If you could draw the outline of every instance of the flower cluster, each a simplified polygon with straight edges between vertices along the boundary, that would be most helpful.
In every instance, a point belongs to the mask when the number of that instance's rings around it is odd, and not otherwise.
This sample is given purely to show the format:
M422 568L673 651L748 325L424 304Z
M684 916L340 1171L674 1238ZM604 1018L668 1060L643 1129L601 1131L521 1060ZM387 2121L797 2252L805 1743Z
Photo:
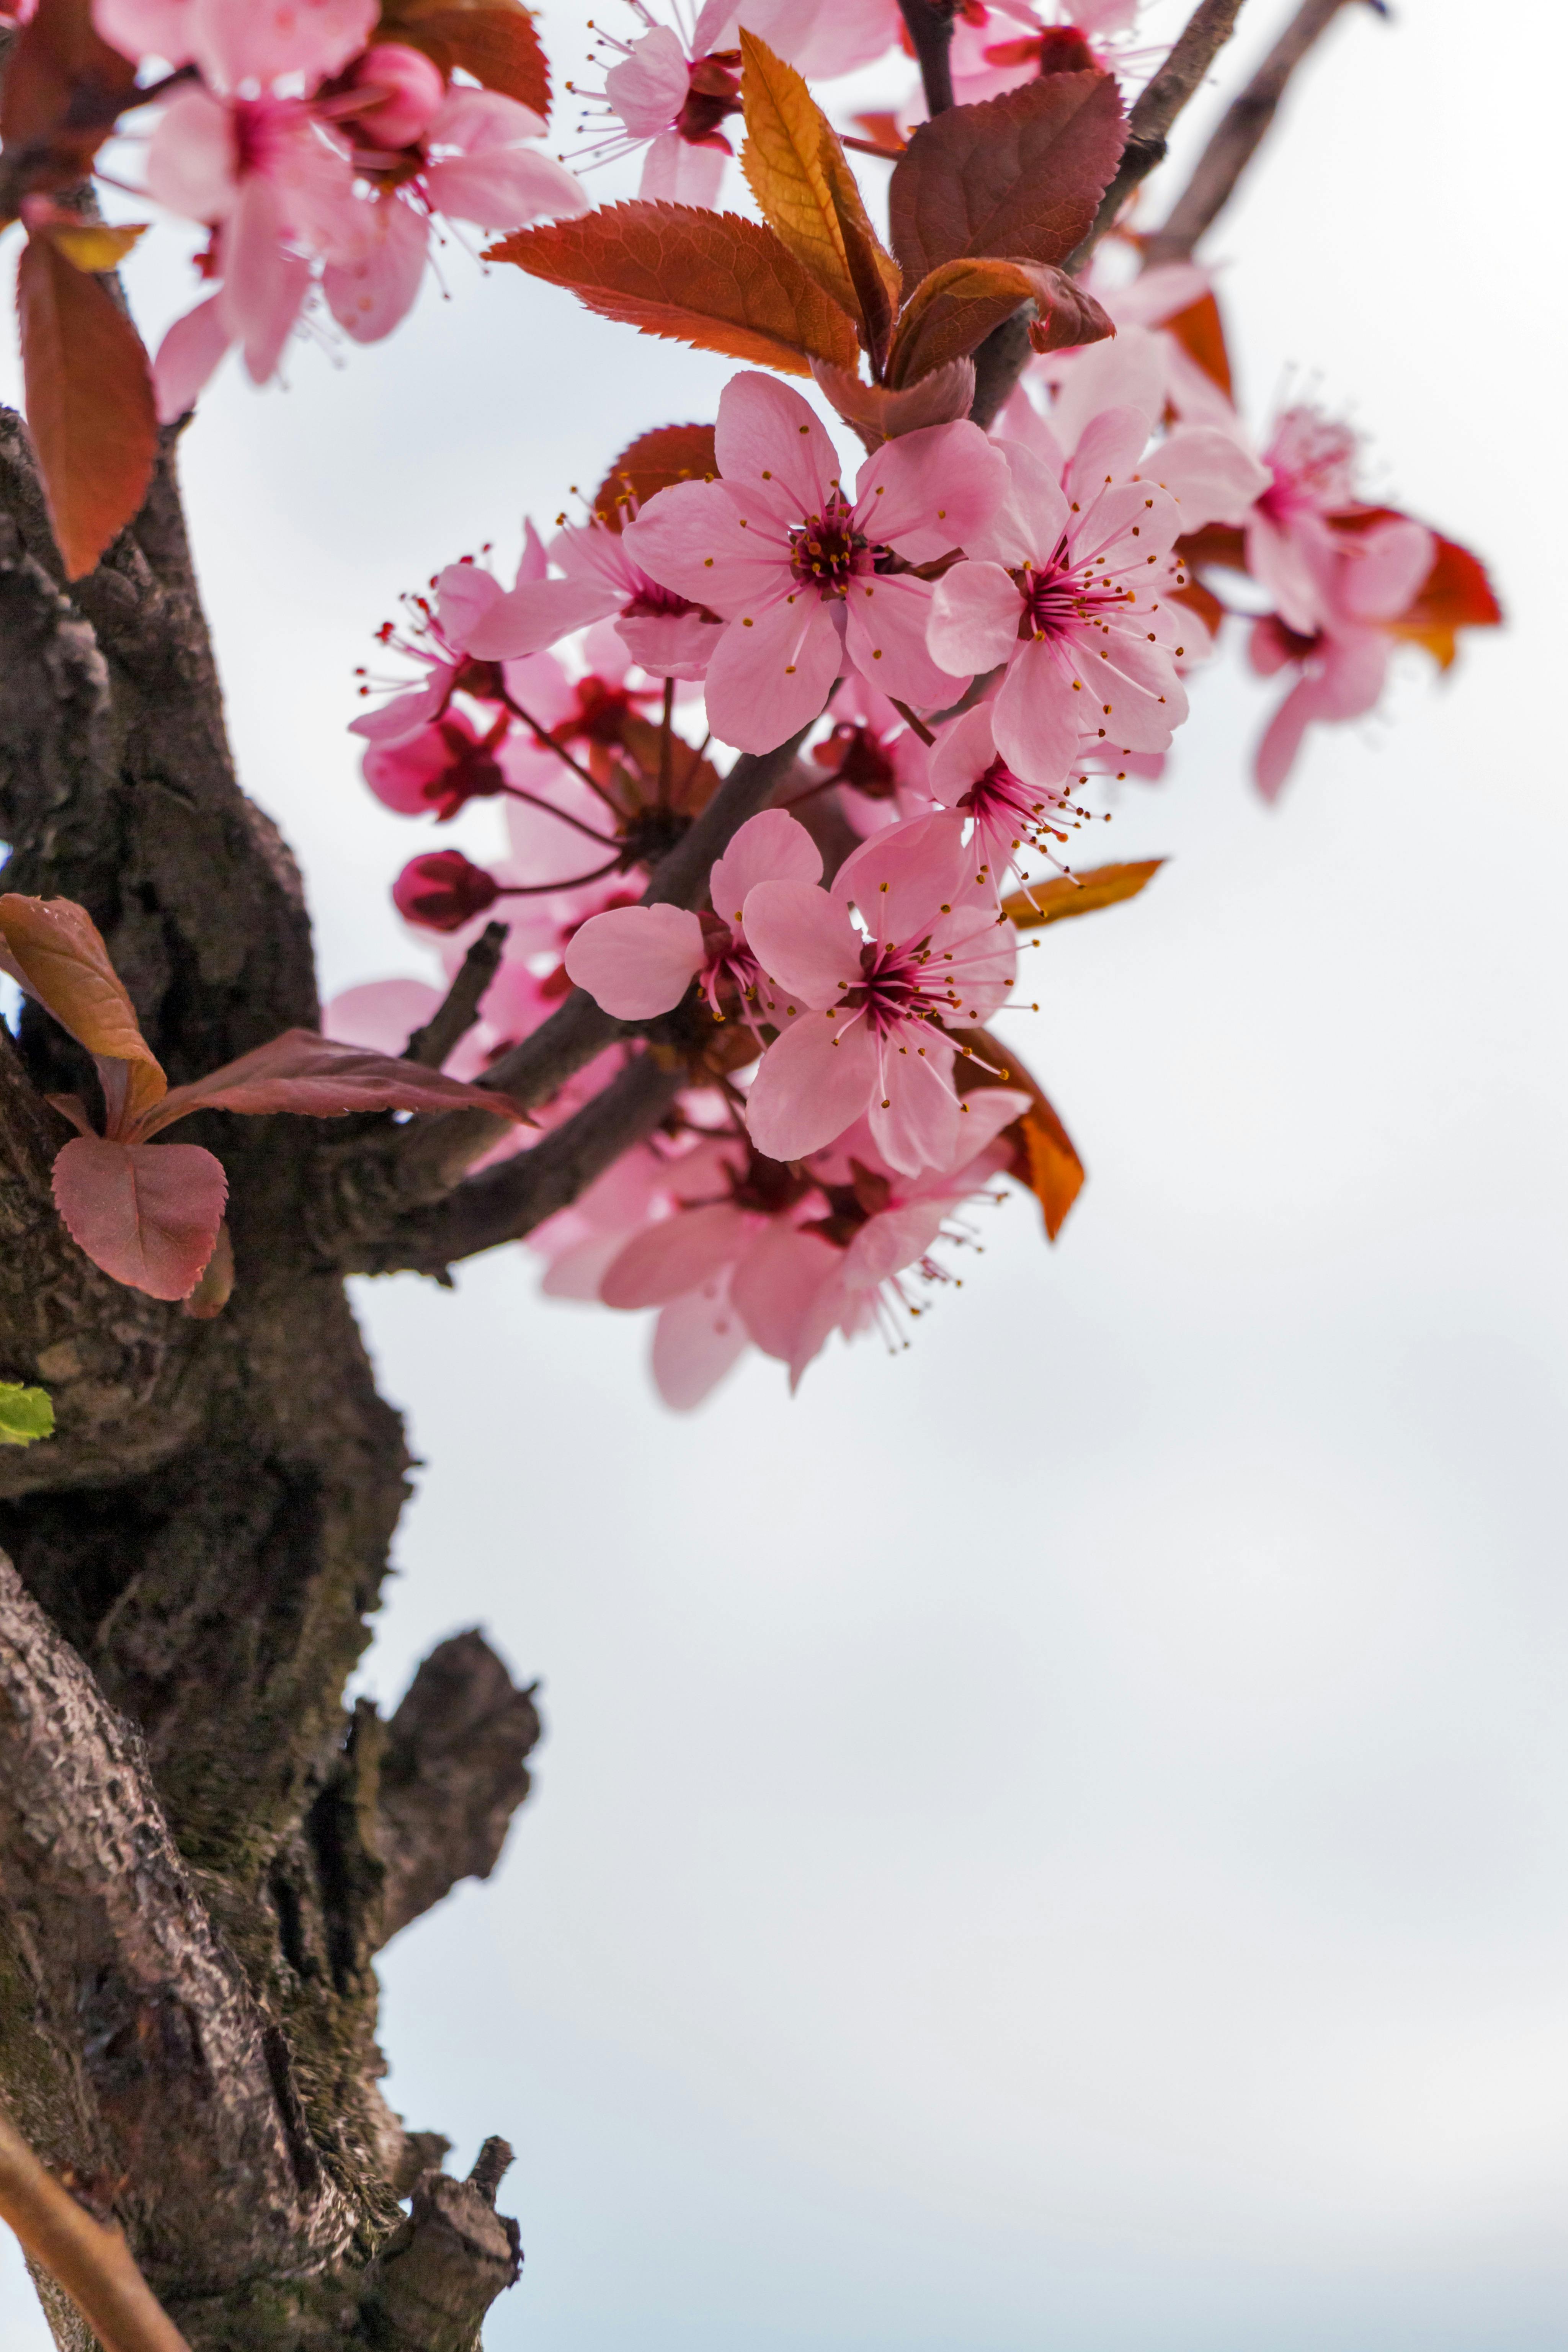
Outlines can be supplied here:
M319 299L348 336L367 342L388 335L413 305L423 276L433 226L442 215L490 231L584 212L588 203L574 177L539 147L547 127L542 113L497 89L454 84L425 50L378 35L379 0L311 0L311 5L268 5L266 0L94 0L94 21L100 37L157 79L163 96L145 153L145 188L152 199L209 233L197 267L215 289L168 331L153 365L159 415L168 421L188 409L229 348L237 346L252 382L270 379L307 304Z

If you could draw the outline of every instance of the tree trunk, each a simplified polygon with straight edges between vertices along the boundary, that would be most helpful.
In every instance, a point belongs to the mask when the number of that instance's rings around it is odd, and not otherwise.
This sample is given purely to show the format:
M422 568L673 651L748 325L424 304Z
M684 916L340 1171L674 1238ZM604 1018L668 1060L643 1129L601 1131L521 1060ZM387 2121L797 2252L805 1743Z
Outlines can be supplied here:
M429 2171L446 2142L405 2132L380 2096L374 1952L465 1874L487 1874L521 1795L538 1717L477 1633L441 1645L390 1726L342 1698L377 1602L408 1464L398 1416L380 1400L336 1269L310 1236L327 1145L315 1121L205 1116L194 1130L226 1163L237 1282L227 1310L206 1321L110 1283L69 1242L51 1205L48 1163L67 1131L40 1095L95 1089L87 1057L29 1005L16 1044L0 1032L0 1378L41 1382L56 1400L57 1437L1 1455L0 1685L0 2095L40 2155L118 2214L152 2284L198 2352L302 2352L354 2340L411 2352L465 2352L492 2296L515 2275L515 2234L492 2210L504 2148L496 2142L468 2184ZM96 921L174 1085L317 1016L309 925L292 857L236 783L179 503L171 435L144 510L89 579L66 586L21 421L0 411L0 829L12 849L5 887L81 902ZM78 2352L90 2340L58 2295L44 2296L58 2342Z

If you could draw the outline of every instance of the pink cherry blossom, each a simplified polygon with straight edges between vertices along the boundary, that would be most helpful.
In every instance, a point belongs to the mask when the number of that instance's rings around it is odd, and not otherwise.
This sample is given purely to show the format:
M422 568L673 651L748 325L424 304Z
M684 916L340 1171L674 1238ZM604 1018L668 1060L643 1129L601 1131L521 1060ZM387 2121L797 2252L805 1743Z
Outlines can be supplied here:
M786 813L764 810L742 826L710 872L711 913L705 916L666 905L633 906L595 916L577 930L564 956L566 973L616 1018L632 1020L651 1018L675 1007L696 978L716 1017L757 1020L760 970L744 934L744 909L750 892L763 881L786 880L810 886L821 877L822 856L803 826Z
M611 619L627 656L650 675L694 681L703 677L721 632L711 612L655 581L632 557L624 533L595 520L563 530L547 551L563 576L523 581L489 612L474 636L474 650L492 657L509 658L543 649L586 624Z
M959 563L936 584L929 637L934 658L954 670L983 671L1006 664L993 717L996 746L1011 771L1028 783L1056 784L1072 770L1080 743L1100 741L1131 751L1163 751L1188 709L1174 661L1184 642L1185 616L1168 596L1184 576L1171 551L1181 526L1181 509L1167 490L1133 477L1147 437L1147 419L1138 409L1104 410L1086 427L1060 481L1050 466L1018 444L1005 445L1013 485L1010 497L971 551L983 559Z
M505 593L500 581L483 565L466 561L446 566L432 583L434 602L423 593L404 598L408 625L404 629L386 622L376 634L381 646L417 664L426 674L416 685L395 693L393 698L351 721L351 731L380 745L396 744L422 733L443 717L455 694L460 691L492 703L504 698L500 665L470 656L469 641L482 617ZM542 552L530 526L519 577L537 577L542 567ZM359 690L367 698L373 691L367 678Z
M567 86L590 103L581 127L597 131L584 152L598 164L645 149L640 196L711 208L717 202L725 160L733 151L721 125L740 111L740 53L735 45L735 0L708 0L688 35L658 20L641 0L630 2L645 31L627 43L597 27L597 38L607 62L600 93Z
M1356 436L1348 426L1301 404L1284 412L1263 455L1272 480L1247 519L1247 570L1270 594L1282 622L1292 630L1310 635L1327 620L1330 608L1323 600L1323 583L1331 577L1332 516L1355 505Z
M490 230L512 229L542 218L570 217L589 210L589 199L574 175L536 144L547 132L543 120L526 106L493 90L453 89L426 124L418 148L419 168L410 172L406 152L395 158L357 157L372 193L356 209L363 216L356 247L328 261L321 288L334 319L356 341L376 341L394 331L416 299L427 256L432 217L441 215ZM376 163L392 162L393 171L378 179Z
M826 1146L864 1112L878 1149L891 1167L906 1173L952 1164L967 1112L952 1082L955 1046L944 1031L981 1022L1005 1002L1016 973L1016 937L982 886L977 901L972 863L949 816L945 813L876 834L848 858L827 890L799 881L764 881L751 891L743 908L747 942L775 986L773 1013L781 1033L763 1058L748 1102L748 1127L759 1149L779 1160L794 1160Z
M1265 677L1293 667L1298 678L1266 730L1258 752L1254 773L1259 793L1272 802L1283 788L1310 724L1346 720L1370 711L1381 697L1394 641L1388 625L1405 611L1430 572L1436 550L1431 531L1403 517L1374 524L1363 531L1337 533L1328 551L1308 555L1314 602L1323 616L1321 626L1310 635L1295 633L1279 617L1268 616L1254 624L1249 648L1253 668Z
M1137 22L1138 0L1059 0L1059 5L1033 7L1025 0L991 0L990 6L973 0L958 15L951 55L956 102L973 103L1017 87L1046 70L1121 70L1131 61L1125 45Z
M949 554L983 529L1007 486L1005 461L974 425L963 422L925 428L888 443L861 464L853 499L844 495L837 456L822 425L800 395L768 377L748 372L732 379L721 397L716 434L719 481L681 483L658 493L624 533L630 555L653 579L718 614L724 623L706 673L707 709L715 735L744 751L769 751L820 714L841 667L853 667L889 694L924 707L955 699L968 676L938 666L925 648L932 588L910 571L886 568L896 556L916 565Z
M986 700L951 722L940 734L928 765L930 793L973 829L966 853L998 905L1007 878L1031 851L1050 856L1050 844L1067 840L1067 826L1076 825L1079 814L1058 788L1026 783L1013 772L994 744L992 702Z

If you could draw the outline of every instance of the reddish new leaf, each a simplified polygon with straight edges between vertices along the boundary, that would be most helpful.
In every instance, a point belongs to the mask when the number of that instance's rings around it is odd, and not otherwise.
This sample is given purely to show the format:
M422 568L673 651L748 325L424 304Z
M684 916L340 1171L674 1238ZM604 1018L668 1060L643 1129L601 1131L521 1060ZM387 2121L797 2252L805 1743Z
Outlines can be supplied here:
M137 513L145 495L157 451L156 408L144 350L128 318L118 309L101 279L80 270L46 236L30 238L20 258L17 289L27 421L38 457L55 532L70 579L90 572L103 551Z
M473 0L473 5L426 5L426 0L384 0L375 38L391 39L423 50L449 79L456 68L466 71L482 85L521 102L546 118L551 107L550 67L529 12L510 0Z
M226 1198L226 1180L220 1161L201 1147L179 1145L149 1146L79 1137L64 1145L54 1162L53 1189L57 1207L73 1239L101 1269L121 1283L167 1301L184 1299L195 1290L214 1251Z
M141 1034L133 1005L111 962L103 940L84 908L66 899L43 900L10 892L0 897L0 966L96 1058L112 1127L131 1124L165 1095L166 1084L163 1069Z
M1029 338L1037 350L1045 351L1097 341L1114 332L1112 322L1098 302L1060 270L1046 265L1006 258L975 257L944 263L919 284L900 319L887 364L887 383L898 390L972 352L992 330L1029 300L1037 306Z
M1041 1206L1047 1239L1054 1242L1085 1181L1084 1166L1059 1117L1037 1081L1013 1051L984 1028L954 1033L973 1058L962 1054L953 1069L959 1094L973 1093L987 1086L1005 1085L1028 1093L1029 1108L1003 1132L1014 1153L1008 1172L1035 1193Z
M480 1108L502 1119L520 1121L526 1114L506 1096L458 1081L418 1065L295 1028L191 1084L172 1090L142 1125L141 1135L150 1137L175 1120L205 1108L251 1114L290 1112L323 1118L391 1109L413 1111Z
M953 107L915 131L890 179L889 213L893 248L911 286L944 262L969 257L997 256L1056 264L1064 262L1087 232L1121 153L1127 131L1115 79L1100 73L1058 73L974 105Z
M93 156L132 93L136 66L100 39L91 26L91 0L42 0L31 20L14 33L0 89L0 142L4 142L5 200L0 221L15 218L24 194L71 186L86 176Z
M594 498L593 509L596 519L616 533L623 528L629 500L640 507L659 491L684 480L711 478L718 473L712 425L689 424L656 428L638 436L614 462Z
M574 291L596 314L638 327L639 331L798 375L808 375L813 356L853 371L858 363L854 322L819 288L771 229L738 216L640 200L607 207L582 217L517 232L487 250L487 259L511 261L529 273Z
M1229 398L1233 397L1233 376L1221 313L1215 296L1211 291L1163 322L1165 331L1172 334L1195 363Z
M922 376L907 389L894 390L884 384L868 384L846 371L814 362L813 373L818 386L841 418L850 424L868 450L873 452L889 439L931 425L967 418L973 401L975 375L973 361L963 357Z
M1059 920L1072 919L1129 899L1142 892L1165 861L1159 859L1111 864L1031 885L1029 895L1015 892L1004 903L1004 911L1018 929L1037 929Z

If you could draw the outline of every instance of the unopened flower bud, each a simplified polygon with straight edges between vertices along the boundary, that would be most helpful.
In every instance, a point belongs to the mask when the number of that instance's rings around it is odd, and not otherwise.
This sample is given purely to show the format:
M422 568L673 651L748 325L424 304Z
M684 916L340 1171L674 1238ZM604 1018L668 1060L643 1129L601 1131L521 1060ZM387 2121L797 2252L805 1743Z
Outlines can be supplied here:
M404 867L393 887L394 903L404 917L412 923L441 932L452 932L489 908L500 893L493 877L458 850L447 849L417 856Z
M380 42L367 49L353 69L349 87L363 93L363 103L355 110L355 118L367 134L386 149L399 149L418 141L445 99L446 86L439 69L422 52L396 42Z

